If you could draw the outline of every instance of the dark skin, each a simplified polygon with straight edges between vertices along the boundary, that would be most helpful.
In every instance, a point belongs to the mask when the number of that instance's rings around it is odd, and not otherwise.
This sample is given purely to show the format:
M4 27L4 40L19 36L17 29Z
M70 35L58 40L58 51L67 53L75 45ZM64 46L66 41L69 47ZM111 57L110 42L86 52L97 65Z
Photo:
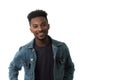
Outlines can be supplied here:
M50 41L48 37L48 35L49 25L47 19L45 17L39 16L41 17L36 17L31 19L30 24L30 31L34 34L35 38L35 44L42 47L46 46Z

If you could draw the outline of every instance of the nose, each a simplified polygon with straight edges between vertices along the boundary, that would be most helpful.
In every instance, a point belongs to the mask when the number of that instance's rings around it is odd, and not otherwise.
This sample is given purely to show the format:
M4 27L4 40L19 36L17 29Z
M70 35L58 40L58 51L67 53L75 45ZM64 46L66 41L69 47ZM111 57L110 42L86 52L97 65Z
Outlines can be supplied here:
M41 25L40 27L39 25L38 30L41 31L42 29Z

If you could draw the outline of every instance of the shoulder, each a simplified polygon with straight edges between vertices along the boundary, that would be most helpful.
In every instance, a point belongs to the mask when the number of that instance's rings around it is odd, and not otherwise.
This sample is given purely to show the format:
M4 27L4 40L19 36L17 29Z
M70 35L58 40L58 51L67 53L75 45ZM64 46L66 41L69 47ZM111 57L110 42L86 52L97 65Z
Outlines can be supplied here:
M21 46L20 48L33 48L34 40L34 39L29 42Z
M65 42L60 41L53 39L52 40L52 44L56 46L65 46L66 45Z
M19 52L23 52L22 53L29 49L32 49L33 47L34 42L33 44L34 40L33 40L29 42L19 47L18 53Z
M62 50L66 49L64 50L68 50L68 47L65 42L60 41L53 39L52 40L52 45L55 47L61 48Z

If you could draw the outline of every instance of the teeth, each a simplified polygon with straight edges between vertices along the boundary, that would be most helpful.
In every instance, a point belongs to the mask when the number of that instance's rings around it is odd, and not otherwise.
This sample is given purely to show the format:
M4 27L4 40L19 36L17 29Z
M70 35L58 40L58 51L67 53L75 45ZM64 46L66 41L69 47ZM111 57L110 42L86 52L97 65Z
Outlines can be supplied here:
M43 32L41 33L37 33L41 35L41 34L45 34Z
M42 32L40 33L38 34L45 34Z

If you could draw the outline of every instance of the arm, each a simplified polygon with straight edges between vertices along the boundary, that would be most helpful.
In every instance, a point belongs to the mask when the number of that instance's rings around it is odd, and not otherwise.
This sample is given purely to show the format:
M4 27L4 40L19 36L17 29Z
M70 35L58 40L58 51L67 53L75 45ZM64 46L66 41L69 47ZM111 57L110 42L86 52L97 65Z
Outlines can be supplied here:
M63 71L65 71L64 78L63 80L73 80L74 71L75 69L74 70L74 65L71 58L69 51L67 46L65 45L66 58L65 66L65 70Z
M21 61L21 57L20 52L17 52L12 62L10 63L9 68L9 80L18 80L19 69L20 71L22 66Z

